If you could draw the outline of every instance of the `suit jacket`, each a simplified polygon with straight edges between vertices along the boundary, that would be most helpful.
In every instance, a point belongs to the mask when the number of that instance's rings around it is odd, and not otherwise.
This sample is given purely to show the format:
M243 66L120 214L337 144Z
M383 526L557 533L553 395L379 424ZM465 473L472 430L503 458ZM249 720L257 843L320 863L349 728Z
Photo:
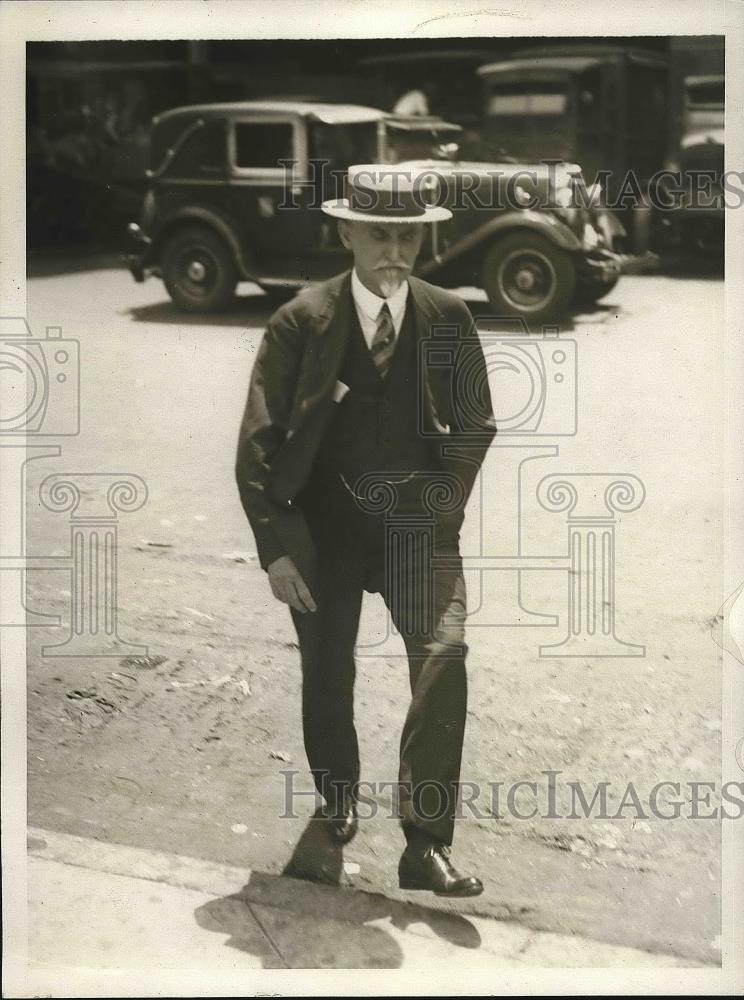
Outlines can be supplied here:
M305 517L294 501L308 481L317 450L335 406L334 391L352 327L351 271L309 288L281 307L270 319L253 368L247 402L239 436L236 475L241 500L255 536L259 558L264 569L282 555L289 554L311 590L315 579L315 552ZM484 356L469 310L457 296L411 276L409 288L419 346L428 338L438 363L424 366L419 380L421 418L426 432L442 443L442 467L460 477L468 496L495 431Z

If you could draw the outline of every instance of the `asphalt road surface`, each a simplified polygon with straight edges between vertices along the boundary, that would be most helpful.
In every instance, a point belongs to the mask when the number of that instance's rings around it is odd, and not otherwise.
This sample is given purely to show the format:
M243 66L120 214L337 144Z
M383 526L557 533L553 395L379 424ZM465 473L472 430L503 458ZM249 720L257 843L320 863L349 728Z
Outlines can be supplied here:
M689 782L720 782L720 652L712 636L721 603L722 433L723 283L715 278L624 277L603 306L562 327L562 362L554 342L527 348L532 374L545 364L546 396L532 436L501 436L487 458L480 491L470 506L462 540L466 554L534 557L532 570L468 573L471 606L469 720L462 777L476 788L475 806L459 824L453 859L483 877L487 893L457 908L707 962L719 960L720 824L714 819L691 819ZM282 818L288 770L299 793L311 790L301 741L298 653L289 614L271 598L232 479L236 435L252 365L272 303L262 295L243 294L229 315L207 320L177 314L157 279L136 286L124 270L102 269L33 279L28 282L28 316L35 338L54 325L80 343L80 435L62 440L60 456L27 464L28 554L59 559L59 568L29 573L29 607L62 617L62 627L32 629L29 642L29 821L37 827L217 861L272 874L313 864L312 796L296 797L293 818ZM535 500L538 481L550 473L602 475L599 480L572 478L583 490L576 513L596 514L606 484L619 474L636 476L646 491L640 507L616 514L614 602L617 640L645 647L642 655L613 657L539 655L540 646L560 643L568 628L567 511L546 511ZM49 510L39 502L39 483L51 473L129 473L143 478L149 495L139 510L118 514L117 583L119 644L98 630L91 656L41 656L41 645L65 641L77 582L69 571L70 517L98 513L101 478L85 477L77 514ZM365 780L382 782L396 779L398 738L409 696L399 638L389 637L380 598L367 598L361 635L356 707ZM365 890L404 899L395 884L401 834L389 815L390 791L381 791L376 812L341 858L327 858L325 876ZM562 818L531 814L534 802L525 786L506 809L507 789L520 779L545 784L548 770L557 774L559 806L572 779L588 790L608 781L609 816ZM680 782L683 817L661 820L648 811L649 792L660 781ZM525 384L518 370L495 372L497 418L508 421ZM571 341L576 344L578 430L570 435L572 416ZM647 817L631 805L613 819L631 782ZM143 644L150 659L128 659L127 643ZM493 788L501 781L501 809L494 809ZM471 295L475 314L486 314L485 302ZM568 357L568 379L552 378ZM501 344L485 320L483 338ZM50 389L50 420L60 404Z

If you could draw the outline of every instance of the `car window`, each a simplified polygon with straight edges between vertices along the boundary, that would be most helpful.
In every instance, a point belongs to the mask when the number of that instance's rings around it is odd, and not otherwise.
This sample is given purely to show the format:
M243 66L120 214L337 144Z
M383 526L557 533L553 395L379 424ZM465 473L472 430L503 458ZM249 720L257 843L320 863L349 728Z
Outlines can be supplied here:
M308 127L308 154L313 165L312 174L322 199L340 198L344 193L344 177L349 166L353 164L377 162L377 122L332 124L318 122L311 122Z
M289 122L237 122L235 126L235 152L234 165L240 169L284 170L280 161L293 159L293 125Z
M312 122L309 129L309 156L317 161L327 162L332 169L346 169L350 164L375 162L377 150L377 122L334 124Z
M169 174L195 177L201 174L212 174L225 168L225 130L223 120L205 122L191 131L184 130L185 138L178 150L168 170Z

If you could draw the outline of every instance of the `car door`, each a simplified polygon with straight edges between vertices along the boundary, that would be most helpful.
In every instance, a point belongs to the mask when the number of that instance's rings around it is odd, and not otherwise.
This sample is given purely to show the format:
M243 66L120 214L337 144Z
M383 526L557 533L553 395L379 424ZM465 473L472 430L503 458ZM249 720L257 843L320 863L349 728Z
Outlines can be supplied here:
M298 198L307 209L307 223L313 259L308 263L308 269L312 275L322 278L336 273L351 265L351 256L341 243L336 220L322 212L321 206L324 201L342 198L345 194L345 181L349 166L360 163L373 163L377 161L377 122L368 120L332 122L310 120L308 124L309 181Z
M304 212L296 197L307 175L307 144L305 123L301 116L279 111L275 112L253 112L237 116L228 125L228 182L234 193L233 204L242 235L246 258L251 261L257 274L272 274L283 270L306 251L309 237Z

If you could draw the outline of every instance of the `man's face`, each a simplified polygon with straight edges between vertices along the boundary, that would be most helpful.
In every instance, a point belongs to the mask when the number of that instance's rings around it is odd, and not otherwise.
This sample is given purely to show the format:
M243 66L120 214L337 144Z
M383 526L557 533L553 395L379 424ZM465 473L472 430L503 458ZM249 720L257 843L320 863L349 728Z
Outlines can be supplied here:
M344 246L352 251L357 273L363 284L376 295L387 299L403 284L412 270L423 240L423 223L373 223L342 220L339 224L340 237Z

